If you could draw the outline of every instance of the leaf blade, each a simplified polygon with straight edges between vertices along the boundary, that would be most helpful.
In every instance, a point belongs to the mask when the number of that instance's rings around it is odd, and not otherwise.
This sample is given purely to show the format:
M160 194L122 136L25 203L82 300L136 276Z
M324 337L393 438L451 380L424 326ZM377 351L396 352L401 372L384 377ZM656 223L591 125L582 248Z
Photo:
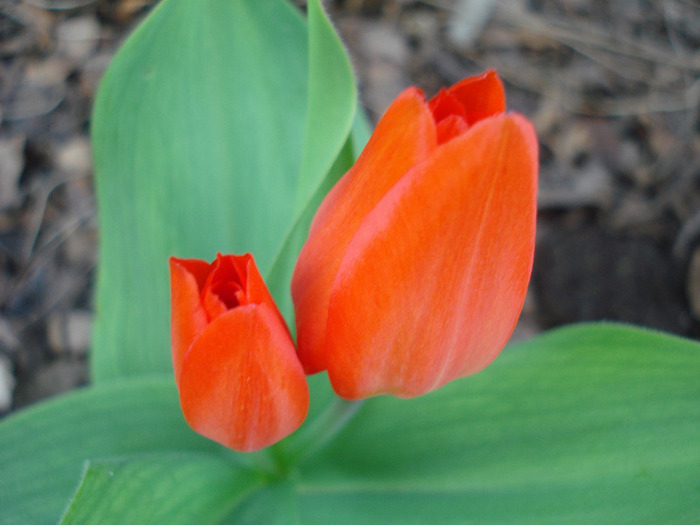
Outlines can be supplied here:
M149 377L120 381L79 390L23 410L3 420L0 426L0 519L2 524L55 523L76 486L84 461L89 458L100 458L158 451L185 451L219 455L226 454L235 461L240 457L197 435L186 425L179 409L177 394L172 378Z
M461 523L472 518L480 523L688 523L700 519L700 385L697 380L700 369L700 346L695 342L628 327L601 324L566 328L509 349L486 371L410 402L389 398L370 400L334 443L307 467L301 491L303 512L311 522L321 522L330 516L341 516L339 523L381 523L390 518L405 523Z
M215 524L260 486L261 480L250 472L237 469L231 464L215 457L199 454L155 454L150 456L108 460L90 461L87 465L78 489L61 521L61 525L81 524L140 524L167 523L172 525Z
M174 255L211 260L217 251L232 253L252 252L263 272L270 266L293 212L293 197L301 163L302 137L306 119L307 70L307 41L304 23L298 12L284 0L223 2L180 2L168 0L160 4L115 57L101 84L94 110L93 137L101 231L96 323L94 328L92 365L94 381L129 375L169 371L167 256Z
M350 131L355 112L357 93L351 64L343 46L330 21L324 11L320 0L309 0L308 7L309 48L309 85L306 128L304 138L304 149L299 180L297 188L296 209L300 211L305 209L307 201L311 198L341 150Z

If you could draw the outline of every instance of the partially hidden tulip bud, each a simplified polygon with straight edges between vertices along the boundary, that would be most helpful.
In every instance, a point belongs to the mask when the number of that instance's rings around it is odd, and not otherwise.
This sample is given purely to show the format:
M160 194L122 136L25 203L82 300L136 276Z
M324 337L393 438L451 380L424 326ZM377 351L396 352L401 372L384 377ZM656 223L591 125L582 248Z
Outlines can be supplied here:
M309 393L305 374L297 357L289 331L262 279L251 255L219 255L211 265L203 260L170 258L171 292L171 331L173 364L182 410L186 420L196 432L237 451L254 451L273 444L297 429L306 417L309 403Z
M532 125L521 115L505 112L505 91L495 71L461 81L426 102L420 90L409 88L396 99L383 116L357 162L330 191L317 212L293 273L292 292L296 313L298 354L307 374L326 370L337 394L350 400L381 394L411 397L430 392L453 380L478 372L494 360L507 342L522 309L533 262L536 217L537 141Z

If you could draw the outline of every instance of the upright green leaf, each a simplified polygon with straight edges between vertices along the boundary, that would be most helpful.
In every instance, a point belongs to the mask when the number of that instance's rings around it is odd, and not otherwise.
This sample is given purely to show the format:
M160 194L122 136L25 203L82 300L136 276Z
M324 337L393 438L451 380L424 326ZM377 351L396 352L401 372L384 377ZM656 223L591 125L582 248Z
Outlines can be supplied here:
M214 525L220 523L224 516L260 487L262 481L248 471L237 468L219 458L201 454L176 454L170 453L116 460L90 461L87 465L78 489L62 520L60 525L150 525L154 524L183 525Z
M627 326L585 325L559 330L509 349L486 370L426 396L405 401L389 397L368 400L358 415L325 451L304 467L298 490L304 523L501 524L586 523L607 524L700 524L700 347L698 343Z
M298 254L306 239L309 227L316 210L326 194L343 174L352 166L367 139L369 132L361 113L356 113L357 92L350 62L342 43L324 12L320 0L311 0L308 4L309 74L307 116L301 169L296 197L296 214L284 242L280 247L269 272L267 282L278 306L289 323L293 326L292 304L289 287L292 273Z
M296 211L304 210L308 201L314 194L334 162L349 134L355 112L357 94L353 73L349 59L341 42L324 12L320 0L309 0L308 5L309 61L309 74L307 116L301 169L296 197Z
M171 255L212 259L217 252L253 252L263 273L269 268L293 217L307 116L308 72L306 27L302 18L285 0L202 0L198 1L164 0L135 32L114 59L100 87L94 111L93 138L101 228L97 308L93 354L93 379L170 370L168 326L169 301L167 259Z
M4 525L16 525L56 523L77 485L85 460L155 452L196 452L224 456L237 463L246 462L254 458L235 454L196 434L187 426L180 412L177 393L172 378L136 378L80 390L40 404L12 415L0 423L0 522Z

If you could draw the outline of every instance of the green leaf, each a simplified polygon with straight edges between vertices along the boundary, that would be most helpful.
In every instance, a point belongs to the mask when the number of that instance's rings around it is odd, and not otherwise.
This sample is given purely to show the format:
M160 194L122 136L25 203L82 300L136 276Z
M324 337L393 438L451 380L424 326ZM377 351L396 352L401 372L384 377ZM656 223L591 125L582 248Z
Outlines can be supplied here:
M252 252L263 272L270 264L293 213L293 197L301 161L302 136L306 118L307 74L307 48L305 27L300 15L283 0L189 1L165 0L152 13L116 55L101 85L94 110L93 138L101 228L100 265L92 367L95 381L117 376L171 370L168 327L169 299L167 259L171 255L212 259L218 251L229 253Z
M700 521L700 345L695 342L626 326L599 324L564 328L507 349L488 370L411 401L385 397L367 400L356 416L325 448L275 483L254 490L270 480L254 462L264 456L235 454L193 433L182 420L172 378L135 378L78 391L18 413L0 423L0 524L55 523L76 484L84 458L94 459L66 517L84 523L89 515L102 524L114 519L178 522L179 516L141 514L141 510L171 492L173 501L152 506L147 512L169 513L168 504L181 509L183 522L203 508L201 522L214 522L227 513L224 523L400 523L411 524L434 523L694 523ZM310 422L321 416L328 395L327 378L320 374L312 378L313 390L320 393L311 409ZM283 460L303 439L294 435L276 450ZM105 459L132 456L114 463Z
M2 525L56 523L77 484L85 460L164 451L195 452L224 455L239 463L252 458L235 454L196 434L187 426L180 412L177 393L172 378L152 378L129 379L80 390L34 406L15 414L0 422L0 521Z
M235 508L221 523L240 525L302 525L308 522L302 521L299 511L299 501L294 483L287 480L281 480L276 483L272 484L257 492L251 497Z
M165 523L169 525L213 524L220 523L223 517L261 486L261 479L247 471L239 469L217 457L200 454L155 454L150 456L115 460L90 461L87 465L78 489L62 520L60 525L107 525L112 524L147 525Z
M94 380L171 370L168 333L169 300L167 258L171 255L212 260L216 253L252 253L264 275L271 269L276 254L294 257L300 241L296 234L294 249L282 249L290 226L297 222L345 142L355 106L355 91L346 55L317 2L310 2L309 38L302 17L284 0L204 0L197 2L163 0L123 46L104 77L96 101L93 118L93 138L101 228L96 322L94 332L92 363Z
M357 92L350 61L339 38L323 10L320 0L309 0L308 5L309 49L309 73L307 118L304 139L304 149L296 197L296 209L303 212L306 208L308 200L313 196L337 157L349 134L355 112Z
M577 326L554 331L529 342L508 348L488 369L472 377L457 381L434 393L410 401L384 397L368 400L357 415L332 444L303 468L298 490L304 523L370 524L555 523L665 524L700 523L700 345L695 342L626 326L600 324Z

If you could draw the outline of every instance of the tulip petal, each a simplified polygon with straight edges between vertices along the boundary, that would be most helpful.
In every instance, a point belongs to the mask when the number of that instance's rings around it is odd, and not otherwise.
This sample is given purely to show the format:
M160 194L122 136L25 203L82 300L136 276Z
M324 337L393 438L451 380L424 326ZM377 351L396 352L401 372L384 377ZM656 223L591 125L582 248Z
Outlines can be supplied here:
M364 217L399 179L414 165L424 160L437 147L435 124L421 92L414 88L409 88L396 99L379 122L370 140L355 164L327 195L320 207L311 226L308 239L300 254L292 280L292 294L295 307L298 352L306 373L316 373L326 368L326 355L324 349L325 323L332 284L346 247Z
M193 343L183 360L179 386L181 407L187 421L195 431L234 450L246 452L260 449L275 443L297 429L303 421L308 410L309 394L306 378L285 325L280 323L278 315L266 305L249 305L237 307L218 317L210 323Z
M483 119L504 112L506 108L505 90L500 79L495 71L491 70L480 75L467 78L450 87L448 93L458 99L463 105L466 111L465 119L470 126Z
M467 115L465 106L459 99L451 94L443 87L436 96L429 101L429 108L433 115L435 122L439 124L441 122L445 119L451 116L455 116L460 118L466 122Z
M438 144L442 144L466 132L468 128L466 121L462 118L456 115L451 115L439 122L437 126L437 132Z
M495 358L510 336L522 308L532 266L536 212L537 144L533 127L520 115L508 114L481 121L464 134L441 146L429 159L406 174L365 218L348 246L337 273L329 303L326 339L329 378L337 394L351 400L386 393L408 398L434 390L452 380L481 370Z
M246 254L247 260L240 258L241 262L241 270L243 273L243 262L245 262L244 274L246 277L246 296L248 303L261 304L265 304L273 311L289 337L291 340L291 335L284 319L266 285L251 254Z
M212 266L204 261L196 259L179 259L172 256L169 260L171 284L171 333L173 366L176 382L179 381L181 362L187 350L195 339L204 329L208 322L207 315L200 301L200 290L206 281Z

